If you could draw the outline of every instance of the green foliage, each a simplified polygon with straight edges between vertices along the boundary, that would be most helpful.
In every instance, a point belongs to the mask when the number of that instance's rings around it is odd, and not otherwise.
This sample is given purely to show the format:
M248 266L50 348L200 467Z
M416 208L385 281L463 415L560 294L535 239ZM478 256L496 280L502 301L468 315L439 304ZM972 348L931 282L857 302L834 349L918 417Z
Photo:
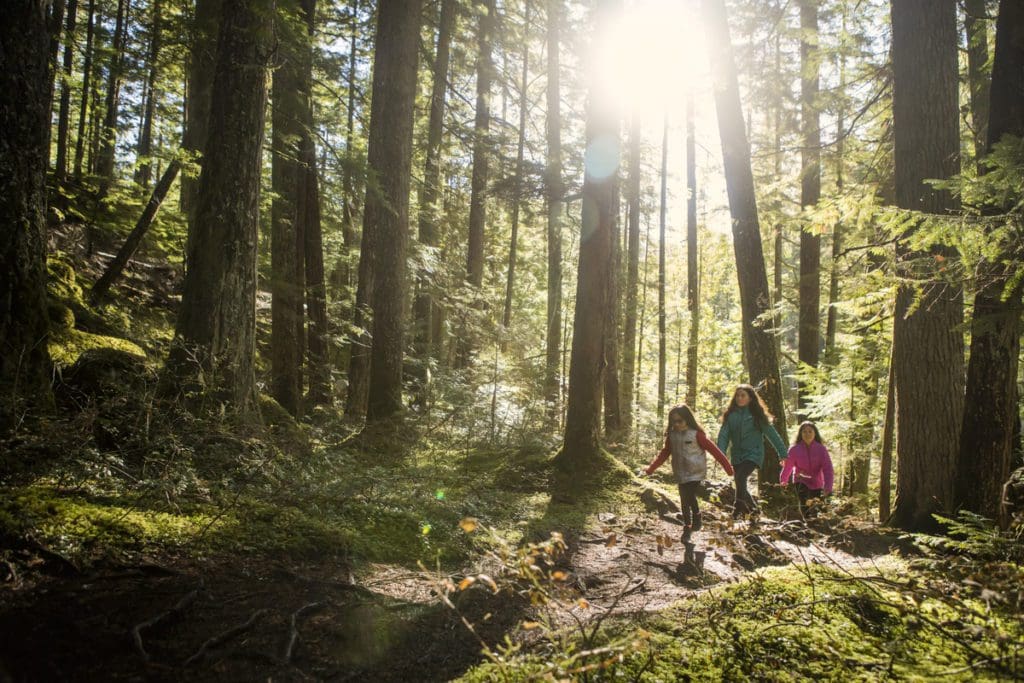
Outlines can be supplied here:
M994 680L1019 674L1022 663L1014 645L1024 636L1019 621L1009 615L983 615L975 601L952 605L925 595L917 587L915 574L907 578L905 566L889 564L879 576L815 567L758 570L749 580L682 601L673 608L649 617L611 619L592 646L598 649L628 643L621 657L609 658L596 680L683 681L755 680L776 681L807 680L850 681L892 677L897 679L928 680L940 675L949 680ZM548 671L558 671L557 659L563 649L532 648L509 661L485 663L467 674L463 680L534 680Z

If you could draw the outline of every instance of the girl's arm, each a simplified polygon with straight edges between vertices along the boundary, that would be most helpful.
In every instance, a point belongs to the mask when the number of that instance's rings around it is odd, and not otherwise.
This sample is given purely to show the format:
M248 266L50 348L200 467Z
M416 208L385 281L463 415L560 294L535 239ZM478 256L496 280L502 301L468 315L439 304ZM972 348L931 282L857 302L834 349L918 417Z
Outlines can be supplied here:
M670 438L667 435L664 446L659 452L654 460L648 466L645 471L649 476L661 466L669 456L671 452Z
M785 461L788 457L788 451L787 447L774 427L770 424L766 424L762 430L762 434L767 438L774 449L779 459Z
M821 447L823 454L822 469L824 477L824 490L826 494L831 494L833 490L834 474L833 465L827 448L822 444Z
M697 443L705 451L710 452L723 468L731 477L734 473L733 467L723 452L712 442L708 439L703 431L697 430Z
M786 457L783 462L784 463L783 468L780 474L780 484L785 485L789 483L796 464L793 456L793 449L797 448L793 445L790 449Z
M717 446L720 451L724 453L728 446L730 435L728 424L728 419L726 418L722 423L717 438Z

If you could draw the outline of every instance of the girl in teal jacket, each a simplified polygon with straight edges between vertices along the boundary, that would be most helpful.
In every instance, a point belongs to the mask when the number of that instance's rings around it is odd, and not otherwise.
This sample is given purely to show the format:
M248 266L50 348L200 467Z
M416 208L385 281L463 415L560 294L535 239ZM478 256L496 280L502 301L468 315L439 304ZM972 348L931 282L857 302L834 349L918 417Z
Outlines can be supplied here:
M741 383L737 388L729 405L723 414L721 427L717 439L718 448L724 452L731 447L730 459L735 471L734 475L736 494L733 516L737 518L748 512L758 514L757 507L748 489L748 480L753 471L761 467L764 459L764 438L768 439L781 460L785 460L788 450L783 440L772 425L773 417L753 386Z

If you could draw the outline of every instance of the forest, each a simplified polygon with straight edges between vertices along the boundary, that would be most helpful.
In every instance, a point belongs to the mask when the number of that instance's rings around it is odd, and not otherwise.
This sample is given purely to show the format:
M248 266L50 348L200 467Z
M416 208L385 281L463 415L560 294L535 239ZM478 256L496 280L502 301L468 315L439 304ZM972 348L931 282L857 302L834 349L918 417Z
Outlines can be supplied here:
M69 680L496 681L1024 681L1024 455L1021 348L1024 301L1024 3L1019 0L4 0L0 49L0 682Z

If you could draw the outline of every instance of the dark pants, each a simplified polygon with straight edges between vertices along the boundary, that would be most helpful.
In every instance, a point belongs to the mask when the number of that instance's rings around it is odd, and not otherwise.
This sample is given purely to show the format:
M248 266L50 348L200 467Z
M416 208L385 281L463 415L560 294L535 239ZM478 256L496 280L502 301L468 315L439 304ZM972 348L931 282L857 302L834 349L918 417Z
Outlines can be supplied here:
M750 476L757 468L756 463L749 461L744 461L734 465L735 472L734 477L736 492L736 497L733 515L735 519L748 512L752 512L756 513L758 509L748 489L748 480Z
M817 513L815 507L808 504L809 500L822 497L823 489L811 489L803 483L797 483L796 487L799 500L801 514L805 517L812 516Z
M684 525L689 526L694 526L698 528L701 526L701 516L698 497L698 493L700 485L700 481L690 481L692 482L681 483L678 485L680 496L682 517Z

